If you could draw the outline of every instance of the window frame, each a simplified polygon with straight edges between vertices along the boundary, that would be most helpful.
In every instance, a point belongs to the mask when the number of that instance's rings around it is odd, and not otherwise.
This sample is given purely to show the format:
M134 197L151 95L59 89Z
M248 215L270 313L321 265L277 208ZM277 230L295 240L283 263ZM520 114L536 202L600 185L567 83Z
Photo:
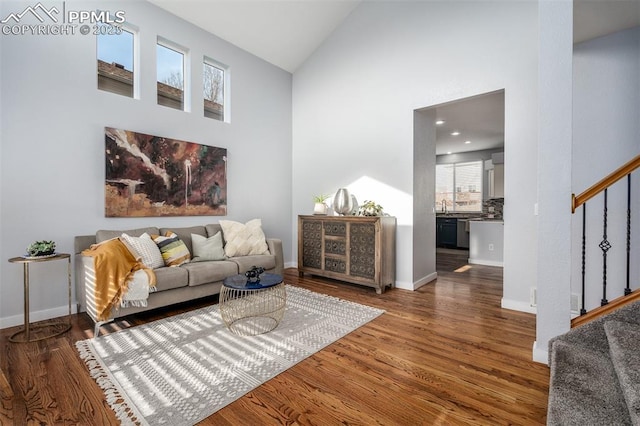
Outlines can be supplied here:
M451 208L447 207L447 212L456 213L481 213L484 200L484 160L473 160L469 161L465 161L437 164L436 163L435 180L437 189L437 186L438 167L453 167L453 185L447 193L451 192ZM463 193L460 186L457 184L456 169L461 166L475 164L479 167L479 182L473 186L480 189L472 192L470 191L464 191L464 193L480 193L479 210L464 210L456 209L457 203L456 199L458 193ZM434 200L434 207L436 212L441 212L442 209L441 204L442 200Z
M190 91L191 81L189 77L191 75L189 49L163 37L158 35L156 41L156 92L156 99L157 105L186 112L191 112L191 100ZM182 77L183 81L182 96L182 108L177 108L170 105L163 104L158 101L159 93L157 87L158 83L166 84L158 80L158 46L174 51L182 55Z
M119 24L107 23L102 22L98 24L110 26L118 27L132 35L132 79L132 95L130 96L114 90L108 90L104 87L100 87L99 79L100 75L100 70L99 61L105 62L98 57L98 51L100 35L95 35L96 45L96 52L95 56L96 60L96 65L97 89L102 92L109 93L133 99L140 99L140 43L139 28L127 22Z
M208 56L204 55L202 63L203 67L202 81L203 87L202 93L203 99L203 113L204 117L213 119L219 121L228 123L230 115L229 101L230 85L229 67L216 60L215 60ZM220 119L206 115L206 108L204 104L207 99L204 95L204 75L205 77L204 68L206 66L210 66L223 71L222 109L222 118Z

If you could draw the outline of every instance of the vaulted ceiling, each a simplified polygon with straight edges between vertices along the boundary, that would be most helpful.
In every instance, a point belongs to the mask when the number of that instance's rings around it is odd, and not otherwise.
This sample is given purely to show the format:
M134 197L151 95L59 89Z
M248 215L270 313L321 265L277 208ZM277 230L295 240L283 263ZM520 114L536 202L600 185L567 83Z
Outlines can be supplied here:
M293 73L362 1L380 1L378 0L214 0L148 0L158 6L287 71ZM575 0L574 17L574 41L579 42L640 25L640 0Z
M173 14L293 74L299 67L345 19L361 2L380 0L183 0L148 0ZM447 119L447 123L438 127L437 153L459 152L500 147L504 142L504 92L481 97L437 106L438 114ZM625 29L640 26L640 0L574 0L574 42L578 43ZM450 134L457 128L465 133L455 136ZM477 117L483 117L480 124ZM465 144L468 139L471 143Z

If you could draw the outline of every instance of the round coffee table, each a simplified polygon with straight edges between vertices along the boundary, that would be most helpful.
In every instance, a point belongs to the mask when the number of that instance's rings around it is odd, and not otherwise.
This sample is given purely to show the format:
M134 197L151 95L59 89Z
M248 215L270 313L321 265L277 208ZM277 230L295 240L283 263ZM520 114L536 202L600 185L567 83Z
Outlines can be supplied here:
M256 335L268 332L276 328L279 324L284 314L286 302L286 292L282 276L277 274L263 273L260 277L260 283L248 282L246 275L234 275L223 280L223 285L221 289L219 307L221 316L226 326L234 333L240 335Z

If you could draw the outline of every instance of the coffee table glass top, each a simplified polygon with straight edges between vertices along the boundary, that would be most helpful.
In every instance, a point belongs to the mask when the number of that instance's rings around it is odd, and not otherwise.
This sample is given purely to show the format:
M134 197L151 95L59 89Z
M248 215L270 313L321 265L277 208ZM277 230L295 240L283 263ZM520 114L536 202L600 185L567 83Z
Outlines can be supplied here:
M246 276L242 274L235 275L224 279L223 284L225 287L242 290L247 289L252 289L252 290L268 288L283 283L283 278L281 275L269 273L262 273L260 276L260 282L249 282Z

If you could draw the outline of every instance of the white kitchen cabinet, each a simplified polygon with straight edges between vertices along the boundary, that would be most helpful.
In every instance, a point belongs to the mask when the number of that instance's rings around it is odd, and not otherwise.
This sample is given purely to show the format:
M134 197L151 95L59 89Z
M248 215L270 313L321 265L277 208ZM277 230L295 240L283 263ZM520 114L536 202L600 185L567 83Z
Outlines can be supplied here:
M489 188L489 198L504 198L504 164L494 164L493 169L488 170Z

